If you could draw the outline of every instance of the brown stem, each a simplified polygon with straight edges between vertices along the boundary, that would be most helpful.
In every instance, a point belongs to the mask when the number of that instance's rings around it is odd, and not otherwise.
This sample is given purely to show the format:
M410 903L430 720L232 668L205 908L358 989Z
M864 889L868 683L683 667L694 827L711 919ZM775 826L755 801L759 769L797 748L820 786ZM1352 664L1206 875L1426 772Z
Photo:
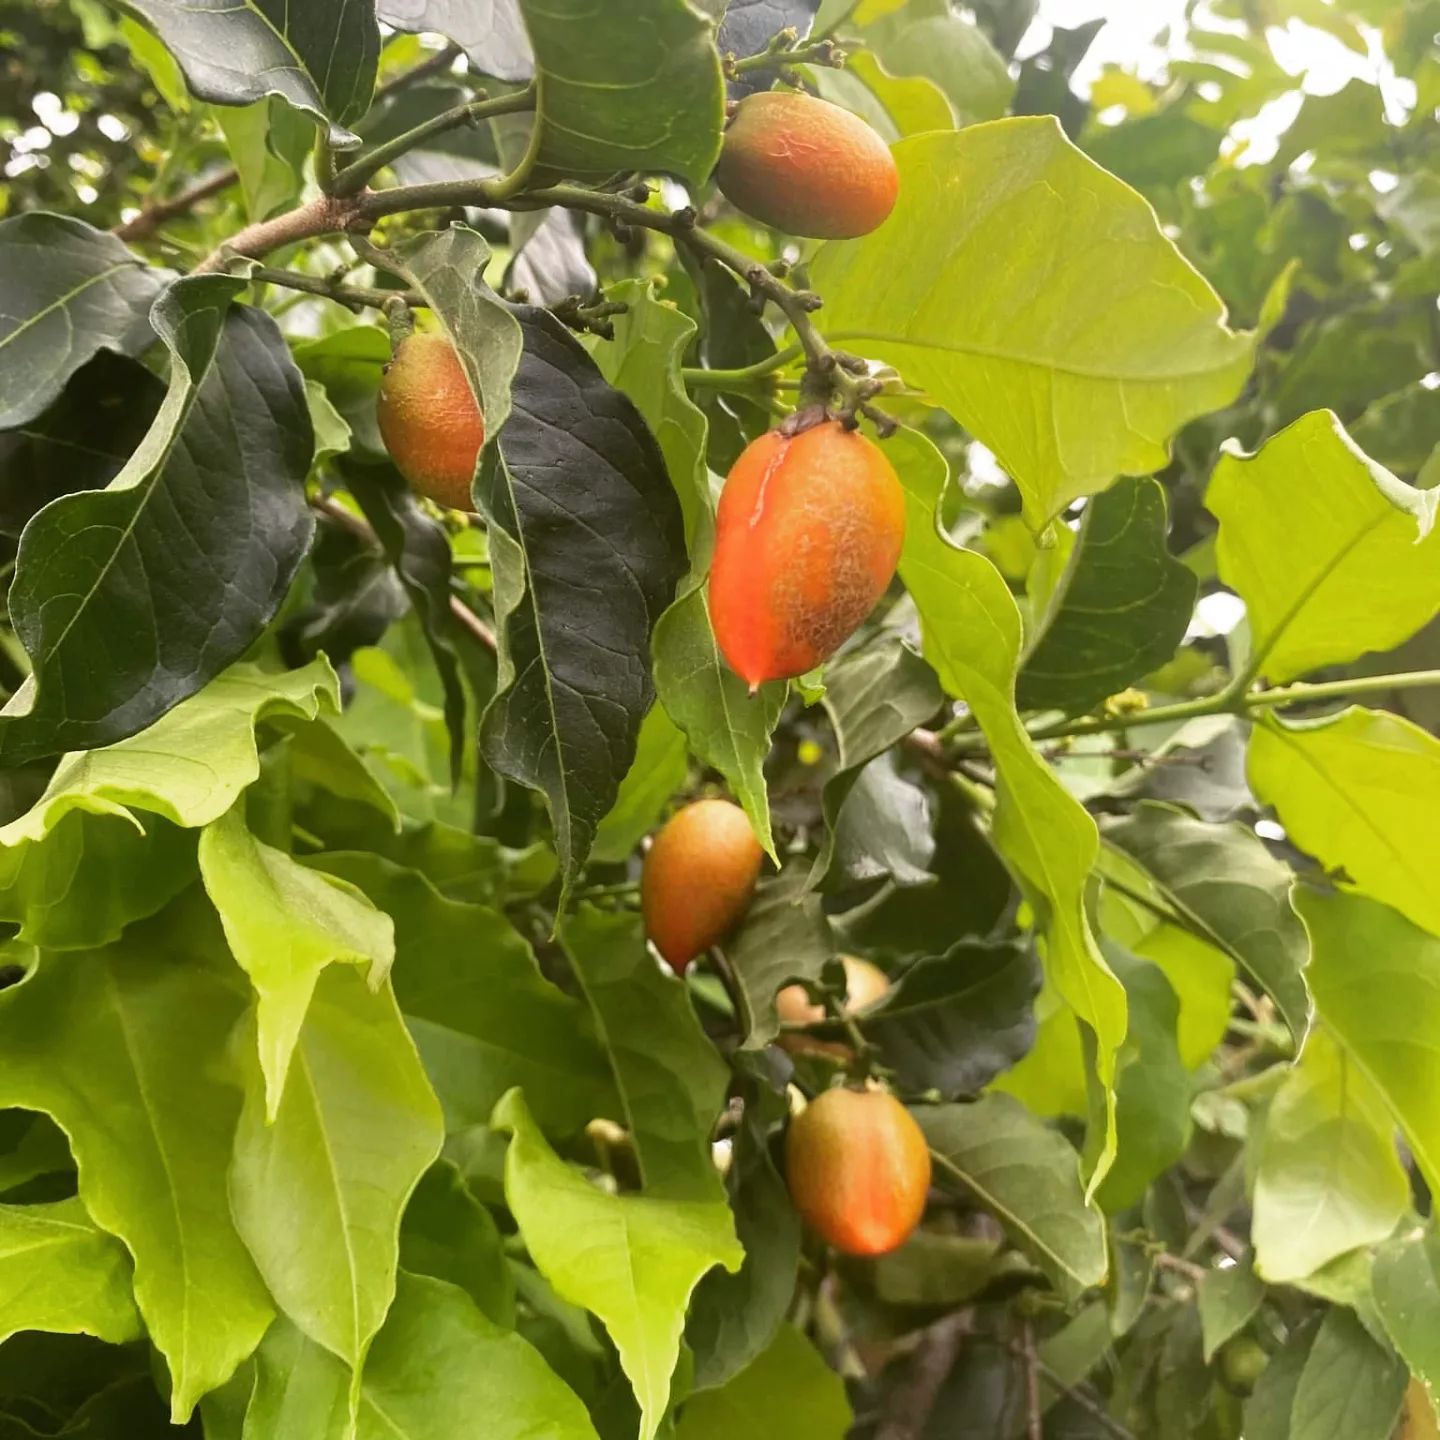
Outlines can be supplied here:
M354 197L333 197L322 194L293 210L268 220L251 224L217 247L194 268L197 274L223 271L230 259L236 256L258 259L289 244L347 229L361 217L361 201Z
M1025 1365L1028 1440L1043 1440L1043 1415L1040 1400L1038 1358L1032 1321L1027 1318L1022 1323L1022 1342Z
M910 1362L905 1381L895 1392L887 1415L875 1432L874 1440L920 1440L933 1413L942 1388L956 1362L964 1339L973 1329L973 1321L969 1311L960 1311L945 1317L922 1333Z
M168 221L186 213L202 202L219 194L239 181L238 171L233 168L229 168L166 201L158 201L144 206L136 216L111 228L111 233L122 240L129 241L146 238Z

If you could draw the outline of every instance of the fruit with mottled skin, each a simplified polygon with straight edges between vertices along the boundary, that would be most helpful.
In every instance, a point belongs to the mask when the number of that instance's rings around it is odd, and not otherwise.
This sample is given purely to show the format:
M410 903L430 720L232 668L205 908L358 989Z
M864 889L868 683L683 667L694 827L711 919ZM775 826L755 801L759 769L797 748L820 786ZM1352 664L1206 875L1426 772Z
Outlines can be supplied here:
M890 151L878 133L866 121L831 103L800 92L770 91L743 98L727 128L717 172L718 187L730 202L752 218L792 235L822 239L858 237L876 229L889 216L897 197L900 177Z
M819 1236L843 1253L858 1256L883 1254L903 1244L923 1215L931 1177L931 1161L924 1135L910 1113L887 1091L840 1088L825 1091L791 1122L786 1141L787 1182L796 1211Z
M841 955L846 981L845 1013L860 1010L873 1003L888 991L890 982L885 973L872 963L856 956ZM823 1005L811 1001L804 986L796 984L781 988L776 998L777 1013L782 1023L807 1025L824 1021L826 1012ZM828 1055L842 1061L848 1061L852 1055L850 1047L841 1042L824 1041L796 1032L787 1032L779 1037L780 1046L795 1055L808 1053Z
M472 512L471 486L484 436L484 422L459 358L450 342L439 334L415 333L402 340L385 372L377 402L377 418L384 443L395 464L414 489L442 505Z
M829 657L867 617L893 578L904 538L905 500L897 475L877 445L834 420L824 420L790 435L779 429L760 436L742 452L726 479L717 510L716 539L709 585L710 610L715 637L729 665L750 685L802 675Z
M742 809L725 800L706 799L687 805L670 819L655 838L645 858L641 882L641 902L647 936L676 973L682 973L692 960L719 941L737 924L749 906L764 854Z

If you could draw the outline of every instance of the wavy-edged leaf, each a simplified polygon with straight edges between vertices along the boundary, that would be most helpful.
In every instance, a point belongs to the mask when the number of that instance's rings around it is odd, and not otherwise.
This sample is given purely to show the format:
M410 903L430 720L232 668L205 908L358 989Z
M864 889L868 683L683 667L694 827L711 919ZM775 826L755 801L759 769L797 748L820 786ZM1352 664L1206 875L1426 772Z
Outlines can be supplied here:
M716 1264L738 1270L744 1255L735 1239L733 1216L724 1200L669 1199L644 1194L616 1195L599 1189L555 1154L533 1123L520 1091L511 1091L495 1110L494 1125L512 1135L505 1165L505 1194L535 1265L562 1297L595 1313L614 1342L641 1409L640 1440L654 1440L667 1405L689 1298L700 1278Z
M936 1183L976 1200L999 1220L1015 1242L1039 1263L1062 1293L1071 1297L1104 1279L1106 1271L1105 1231L1099 1213L1087 1206L1080 1178L1080 1157L1063 1137L1046 1126L1009 1095L989 1094L973 1104L925 1106L912 1111L926 1136L936 1163Z
M1440 491L1417 491L1362 454L1331 411L1316 411L1301 417L1251 455L1223 454L1209 484L1204 502L1220 522L1216 553L1221 579L1245 601L1251 640L1251 667L1280 683L1323 666L1353 660L1365 652L1390 650L1421 628L1440 608Z
M698 186L707 180L719 154L723 125L724 85L711 22L684 0L628 0L622 25L599 24L591 0L518 0L535 53L540 164L569 176L604 176L617 171L664 172Z
M3 1340L25 1330L91 1335L115 1345L138 1339L142 1329L132 1293L130 1260L122 1243L97 1227L78 1198L44 1205L0 1205L0 1334Z
M62 392L70 378L101 349L137 354L155 339L149 320L151 306L173 276L146 264L118 239L77 219L35 211L0 221L0 403L0 429L10 430L40 415Z
M99 1226L122 1239L135 1261L134 1292L149 1336L168 1364L173 1382L171 1405L173 1422L183 1423L201 1395L223 1383L257 1344L273 1316L269 1297L231 1218L224 1178L241 1101L240 1076L226 1045L244 1004L219 928L201 904L181 902L105 949L41 956L30 978L0 995L0 1043L7 1059L0 1071L0 1103L46 1112L66 1131L78 1166L80 1198Z
M1274 807L1292 842L1333 870L1341 869L1359 890L1394 907L1433 934L1440 934L1440 891L1433 860L1440 851L1440 740L1398 715L1351 706L1338 714L1291 723L1270 715L1252 729L1248 765L1250 778L1258 798Z
M103 748L64 756L41 797L24 815L0 829L0 844L9 847L44 840L66 814L76 811L118 816L138 825L131 809L157 814L183 827L199 827L220 818L261 772L255 728L264 720L314 720L323 709L339 710L339 685L334 673L323 657L298 670L271 673L249 664L235 665L141 733Z
M1082 713L1167 662L1183 639L1194 605L1198 581L1192 572L1170 554L1166 546L1167 510L1164 490L1155 479L1122 479L1088 503L1070 561L1030 642L1017 682L1017 702L1022 709L1059 709Z
M1345 1054L1377 1086L1402 1129L1427 1185L1440 1188L1440 1005L1440 938L1413 925L1398 912L1359 894L1325 894L1297 890L1296 905L1308 931L1313 951L1308 974L1318 1016Z
M149 433L107 490L63 496L34 518L23 534L9 606L17 634L35 664L34 673L0 714L0 752L10 764L65 750L102 746L145 728L240 657L275 614L309 546L314 526L302 486L313 454L313 434L301 379L273 319L255 308L230 304L244 280L210 274L177 281L155 306L151 318L172 359L169 389Z
M1383 1099L1370 1078L1321 1025L1310 1035L1301 1058L1270 1103L1259 1148L1254 1181L1253 1239L1258 1273L1273 1284L1303 1279L1345 1252L1384 1240L1393 1232L1409 1201L1409 1184L1394 1147L1393 1127Z
M1303 972L1309 954L1305 935L1290 903L1291 869L1272 855L1252 830L1240 823L1209 825L1175 808L1153 802L1143 802L1128 817L1106 828L1105 838L1145 871L1182 927L1192 929L1212 945L1226 953L1270 995L1297 1042L1304 1037L1309 1023L1310 1003Z
M550 1133L568 1136L596 1115L614 1115L618 1109L610 1070L584 1006L542 977L527 944L498 909L446 899L422 876L369 853L329 854L316 857L309 863L358 886L395 921L396 957L393 979L397 999L439 1096L449 1131L487 1123L494 1105L510 1087L523 1086L537 1121Z
M826 334L897 366L909 382L922 387L992 449L1021 491L1026 519L1036 531L1074 499L1104 489L1117 474L1147 474L1166 463L1166 440L1188 420L1233 400L1251 367L1251 340L1226 329L1220 299L1163 235L1147 203L1072 147L1052 117L1025 117L904 139L894 149L901 179L899 202L885 224L863 239L828 243L812 267L815 287L826 296ZM974 279L1004 255L1006 284L977 286Z
M274 1119L269 1117L264 1083L252 1078L236 1134L229 1192L237 1226L279 1307L306 1333L357 1371L394 1298L401 1218L414 1188L439 1151L444 1137L440 1110L388 985L374 992L351 966L335 966L319 975Z
M333 962L367 966L372 985L380 985L394 958L393 923L356 889L298 864L289 854L259 841L249 830L240 805L205 828L199 841L199 863L207 894L219 915L232 953L255 987L259 1063L264 1082L266 1124L276 1122L292 1056L322 969Z
M280 0L128 0L132 7L150 24L178 62L192 91L200 98L221 105L247 105L274 93L329 123L331 143L342 149L357 143L346 127L365 113L372 98L381 40L373 8L346 0L306 0L302 5Z
M1098 1186L1113 1155L1113 1093L1117 1052L1126 1034L1125 990L1105 964L1091 930L1086 907L1086 887L1100 849L1095 822L1064 787L1030 741L1014 706L1014 686L1021 645L1021 616L999 572L981 554L955 548L937 529L938 508L946 479L946 463L931 441L905 428L887 443L906 495L907 531L899 572L920 613L924 652L948 693L966 700L986 737L997 767L997 805L991 841L1034 907L1046 940L1045 965L1065 1003L1094 1031L1097 1041L1096 1066L1107 1095L1107 1137L1090 1182Z

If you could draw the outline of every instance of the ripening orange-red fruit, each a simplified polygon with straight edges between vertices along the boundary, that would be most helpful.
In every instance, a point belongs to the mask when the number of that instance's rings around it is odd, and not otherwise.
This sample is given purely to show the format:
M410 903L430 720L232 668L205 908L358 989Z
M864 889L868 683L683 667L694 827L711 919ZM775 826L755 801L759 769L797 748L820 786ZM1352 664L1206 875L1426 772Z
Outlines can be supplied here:
M729 932L748 909L764 854L742 809L726 800L708 799L692 803L676 813L658 833L645 858L641 881L642 910L647 935L676 973L683 973L690 962Z
M887 144L867 122L834 104L800 92L772 91L751 95L740 101L726 132L717 171L718 187L731 203L754 219L792 235L822 239L858 237L875 229L889 216L898 195L899 174Z
M885 973L872 963L856 956L841 955L846 981L846 1012L858 1011L873 1003L888 991L890 983ZM777 1014L782 1023L799 1024L815 1024L825 1019L825 1006L811 1001L804 985L794 984L781 988L776 997ZM849 1060L853 1051L843 1042L821 1040L796 1032L786 1032L779 1037L780 1046L795 1055L808 1053L828 1055L842 1061Z
M827 419L787 436L783 427L760 436L742 452L726 479L719 503L709 593L714 635L729 665L754 688L764 681L800 676L830 656L867 617L893 578L904 538L905 502L895 471L875 443Z
M385 373L377 399L377 418L384 443L397 467L414 489L444 506L473 512L471 486L484 436L484 421L453 345L441 335L417 332L401 341Z
M788 1188L798 1213L818 1235L841 1252L852 1255L880 1255L896 1248L911 1234L923 1214L931 1177L931 1161L924 1135L910 1113L889 1092L843 1088L824 1091L791 1122L785 1144Z

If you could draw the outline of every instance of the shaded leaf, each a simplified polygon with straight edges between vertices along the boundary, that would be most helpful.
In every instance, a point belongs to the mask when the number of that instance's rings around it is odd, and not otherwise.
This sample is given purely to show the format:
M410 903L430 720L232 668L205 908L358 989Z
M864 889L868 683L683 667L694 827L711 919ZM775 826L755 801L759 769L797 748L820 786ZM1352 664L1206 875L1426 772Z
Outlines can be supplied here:
M1385 1330L1410 1369L1432 1393L1440 1383L1440 1248L1433 1229L1413 1232L1378 1249L1373 1272L1373 1297Z
M1206 494L1206 505L1220 521L1217 555L1221 579L1245 601L1251 640L1250 669L1278 683L1323 666L1354 659L1369 650L1388 651L1421 628L1440 608L1440 529L1434 525L1440 494L1408 487L1362 454L1330 411L1317 411L1302 417L1250 456L1222 455Z
M533 57L517 0L380 0L378 7L380 18L401 31L439 33L464 48L471 65L480 73L511 82L525 82L533 72Z
M254 308L229 304L243 280L209 275L179 280L156 305L152 319L172 358L168 393L147 436L106 490L62 496L26 526L9 604L17 635L35 663L35 672L7 706L0 724L0 748L9 763L65 750L106 745L152 723L242 655L277 611L314 533L302 485L313 453L313 435L301 381L273 319Z
M826 244L812 270L815 287L826 296L826 333L863 332L865 352L894 364L993 450L1022 493L1026 521L1037 531L1076 498L1104 489L1116 474L1146 474L1166 463L1165 440L1187 420L1233 400L1250 369L1250 340L1226 329L1218 297L1161 233L1149 205L1070 146L1053 118L1020 118L903 140L894 148L901 179L899 203L885 224L863 239ZM999 253L1007 257L1004 289L974 285Z
M718 4L699 7L711 10L721 17L715 43L720 54L741 58L761 52L775 35L788 28L794 29L798 38L809 35L820 0L718 0ZM741 74L726 81L731 99L738 99L755 90L769 88L774 78L773 73L761 70Z
M1291 1440L1329 1440L1342 1435L1349 1440L1388 1440L1399 1417L1407 1382L1405 1366L1372 1338L1357 1318L1344 1308L1334 1308L1326 1316L1317 1333L1295 1391L1288 1434Z
M1183 637L1194 606L1197 580L1166 548L1167 512L1164 489L1153 478L1122 479L1087 504L1072 557L1028 646L1017 682L1017 704L1023 709L1061 709L1078 714L1122 690L1171 658Z
M1098 1213L1086 1205L1077 1153L1062 1136L1046 1127L1009 1095L989 1094L973 1104L920 1107L912 1112L925 1133L936 1162L935 1183L976 1201L998 1219L1016 1244L1039 1263L1063 1295L1072 1296L1104 1279L1106 1271L1105 1227Z
M1259 1310L1265 1298L1265 1286L1254 1274L1252 1256L1228 1268L1208 1270L1198 1284L1197 1298L1204 1339L1204 1360L1208 1364L1222 1345L1242 1331Z
M155 339L149 321L150 308L172 276L148 266L119 240L76 219L37 211L0 220L0 395L0 429L10 430L40 415L62 392L69 379L102 349L137 354Z

